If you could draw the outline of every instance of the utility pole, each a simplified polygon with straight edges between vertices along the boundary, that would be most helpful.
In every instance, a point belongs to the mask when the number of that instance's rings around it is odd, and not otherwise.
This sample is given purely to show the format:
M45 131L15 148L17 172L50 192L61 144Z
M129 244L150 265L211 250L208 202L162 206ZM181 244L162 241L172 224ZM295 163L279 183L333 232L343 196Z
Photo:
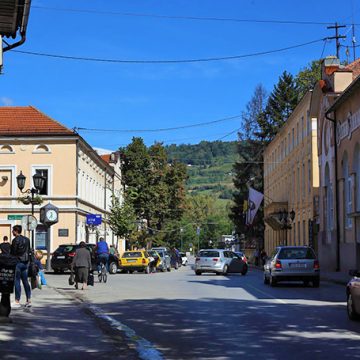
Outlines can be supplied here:
M355 26L353 22L352 27L352 38L353 54L353 61L357 60L356 59L356 43L355 30Z
M335 36L330 37L326 38L330 40L332 39L336 39L336 55L339 60L340 58L339 56L340 52L340 43L339 39L344 39L347 37L343 35L339 35L339 28L346 28L346 25L338 25L337 21L334 26L328 26L327 29L335 29Z

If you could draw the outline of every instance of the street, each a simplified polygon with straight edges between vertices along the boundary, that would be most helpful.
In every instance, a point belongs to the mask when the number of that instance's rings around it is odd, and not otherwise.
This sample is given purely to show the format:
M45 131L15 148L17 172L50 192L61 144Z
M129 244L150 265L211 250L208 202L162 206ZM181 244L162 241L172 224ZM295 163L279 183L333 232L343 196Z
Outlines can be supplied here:
M107 320L127 334L129 341L142 337L138 345L138 352L148 359L237 359L241 358L276 359L286 358L297 359L349 359L360 358L360 323L349 321L346 314L345 291L344 286L323 282L318 289L295 284L280 284L276 289L263 284L261 271L252 268L246 276L232 275L226 277L209 274L198 276L188 266L166 273L159 273L147 275L141 273L127 274L118 274L110 276L107 284L98 284L84 292L71 290L67 283L68 275L46 275L51 286L60 288L62 293L79 296L86 302L91 303L95 312L105 315Z

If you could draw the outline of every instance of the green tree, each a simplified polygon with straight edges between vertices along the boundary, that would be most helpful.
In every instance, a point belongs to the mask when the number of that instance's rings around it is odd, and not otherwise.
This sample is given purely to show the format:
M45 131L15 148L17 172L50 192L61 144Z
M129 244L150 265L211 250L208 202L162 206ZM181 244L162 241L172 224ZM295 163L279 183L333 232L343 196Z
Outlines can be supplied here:
M321 79L321 60L314 60L305 67L301 69L295 78L296 85L298 94L298 101L305 95L307 91L311 90L314 87L315 83Z

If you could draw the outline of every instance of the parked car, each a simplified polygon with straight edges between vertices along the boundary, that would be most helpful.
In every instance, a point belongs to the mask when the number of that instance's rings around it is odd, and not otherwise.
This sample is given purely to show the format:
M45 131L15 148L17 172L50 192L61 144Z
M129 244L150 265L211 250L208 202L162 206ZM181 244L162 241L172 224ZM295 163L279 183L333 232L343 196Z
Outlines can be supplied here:
M196 258L195 263L194 269L196 275L200 275L205 272L208 272L225 275L229 273L240 273L245 276L248 270L248 265L242 260L240 256L231 251L220 249L204 249L199 252Z
M347 311L349 319L354 320L360 320L360 271L356 270L349 270L349 275L353 277L352 278L347 285L346 289L347 299Z
M303 281L305 285L308 285L310 281L314 287L319 287L320 283L320 265L312 248L305 246L281 246L276 248L271 257L267 259L264 268L264 283L275 287L279 281Z
M68 270L71 270L71 264L75 255L76 251L80 245L78 244L65 244L59 246L54 252L51 259L51 267L55 273L61 273ZM118 257L114 255L109 255L109 272L113 274L117 272L118 268ZM96 244L87 244L86 247L90 251L91 255L92 265L92 271L97 270L97 263L95 251Z
M187 256L184 252L180 252L181 259L182 265L186 266L188 264L188 260Z
M137 250L135 251L125 251L122 255L120 259L120 269L124 270L130 273L132 273L135 271L142 271L148 274L150 273L150 261L148 252L144 250Z
M247 264L248 262L248 260L244 253L241 251L236 252L234 253L241 257L243 261Z
M156 250L147 250L149 257L152 257L154 259L151 263L150 261L150 266L152 271L155 271L160 268L161 260L161 258L159 254Z
M169 254L167 248L163 247L155 247L157 248L153 248L150 250L155 250L160 256L161 261L159 265L158 264L158 269L163 272L167 270L168 271L170 272L171 270L171 259Z

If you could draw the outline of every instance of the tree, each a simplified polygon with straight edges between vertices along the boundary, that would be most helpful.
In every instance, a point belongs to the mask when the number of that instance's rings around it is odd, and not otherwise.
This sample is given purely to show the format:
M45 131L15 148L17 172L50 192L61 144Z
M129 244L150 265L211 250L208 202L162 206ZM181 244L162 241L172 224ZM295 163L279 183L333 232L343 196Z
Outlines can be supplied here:
M301 99L306 93L308 91L314 87L315 83L321 79L321 60L314 60L305 67L301 69L295 78L296 85L298 93L298 101L302 100Z

